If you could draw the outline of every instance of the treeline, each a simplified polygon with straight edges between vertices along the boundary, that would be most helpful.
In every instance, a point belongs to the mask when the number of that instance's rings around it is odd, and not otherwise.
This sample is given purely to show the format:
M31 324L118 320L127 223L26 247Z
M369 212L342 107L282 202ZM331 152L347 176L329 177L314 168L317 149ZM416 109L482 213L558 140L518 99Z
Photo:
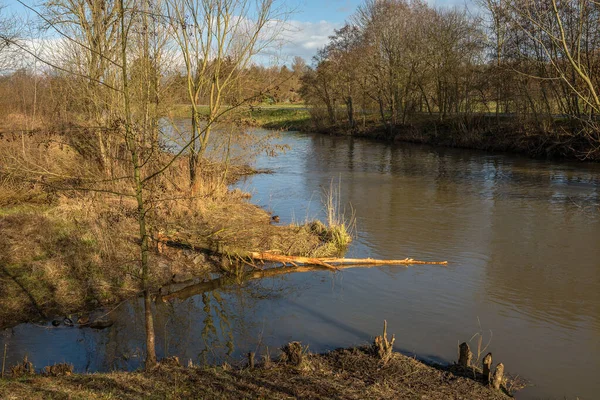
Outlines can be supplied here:
M362 123L376 117L385 132L392 137L404 127L427 120L441 123L452 121L466 134L471 126L487 134L499 133L499 129L519 129L521 136L538 135L538 142L561 146L564 151L581 158L597 158L600 133L597 117L600 110L598 91L600 87L600 4L589 0L481 0L471 11L465 8L435 8L420 0L365 0L346 25L334 33L329 43L314 59L314 66L303 76L302 97L311 106L315 121L324 121L330 126L343 126L351 130L359 130Z
M77 80L68 74L61 74L49 69L28 63L15 69L7 69L0 77L0 127L10 131L35 129L44 126L80 121L87 112L85 102L75 100L73 91L77 89ZM246 104L294 104L302 101L299 91L301 78L306 68L305 60L297 56L289 66L266 66L254 64L247 68L240 77L240 83L224 94L224 104L237 104L245 101ZM162 87L161 99L164 106L162 112L167 113L171 107L189 103L186 76L176 69L162 73L159 79ZM203 93L198 98L198 103L202 105L209 103L208 96Z

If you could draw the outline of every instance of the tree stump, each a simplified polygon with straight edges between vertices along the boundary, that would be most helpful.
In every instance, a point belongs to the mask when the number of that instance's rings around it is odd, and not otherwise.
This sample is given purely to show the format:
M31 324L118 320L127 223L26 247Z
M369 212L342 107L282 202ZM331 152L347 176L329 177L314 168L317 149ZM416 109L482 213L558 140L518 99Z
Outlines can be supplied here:
M163 358L160 362L161 365L176 367L181 367L181 364L179 359L177 356L173 356L171 357L167 357Z
M60 363L50 366L44 367L43 371L43 375L52 377L65 376L69 376L73 374L74 367L72 364L64 363Z
M300 342L292 342L282 347L282 360L291 364L295 366L300 366L303 361L303 350L302 346Z
M484 358L482 363L483 365L483 376L484 381L486 384L490 384L492 376L491 372L492 360L492 353L488 353Z
M493 387L498 390L499 390L503 382L504 369L504 365L500 362L496 367L493 377Z
M34 375L35 371L34 367L32 363L28 361L28 357L24 356L23 362L11 368L11 376L14 378L18 378L24 376L30 375Z
M272 368L271 367L271 359L268 347L266 349L266 354L262 356L263 360L263 368L266 369Z
M468 368L470 366L473 354L470 350L469 345L465 342L463 342L459 347L459 357L458 364L463 367Z
M249 364L248 364L250 369L254 369L255 367L255 353L253 352L249 352L248 354Z
M374 341L373 348L375 354L385 365L393 355L393 345L395 341L395 336L394 334L389 342L387 336L387 321L384 320L383 334L381 336L377 336Z

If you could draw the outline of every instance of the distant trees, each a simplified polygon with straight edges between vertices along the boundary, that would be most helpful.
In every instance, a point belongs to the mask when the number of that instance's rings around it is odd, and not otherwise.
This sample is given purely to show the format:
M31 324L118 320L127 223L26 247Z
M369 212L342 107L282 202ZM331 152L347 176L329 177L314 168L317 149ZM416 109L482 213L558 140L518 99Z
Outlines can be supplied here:
M308 102L320 106L325 106L332 122L336 119L334 110L337 104L344 104L349 125L355 127L356 99L360 100L362 109L377 110L382 123L390 128L399 123L405 123L414 112L439 112L442 119L447 114L467 111L475 101L472 68L482 55L482 33L475 20L464 12L453 10L436 10L421 1L387 0L380 1L368 0L358 10L351 23L339 30L330 38L330 42L315 59L316 67L309 72L304 80L303 94Z
M309 68L302 77L302 85L300 92L305 102L313 107L312 112L318 114L313 116L317 124L321 119L321 110L325 109L329 124L334 125L337 121L337 107L339 95L338 91L337 72L332 64L328 59L327 51L323 48L314 58L315 62L318 63L318 68L312 69Z
M508 50L504 54L504 64L514 64L514 70L525 76L548 81L538 86L541 103L547 110L553 109L574 117L596 114L600 111L599 85L600 49L600 26L598 22L600 15L600 4L587 0L570 0L564 1L550 0L538 1L508 0L495 8L508 23L506 46Z
M442 121L448 117L476 113L509 113L542 131L546 129L543 121L551 121L559 114L573 122L567 128L564 123L559 130L569 133L574 140L584 137L596 143L599 135L595 117L600 109L600 3L587 0L480 0L481 12L475 16L465 10L434 8L421 0L366 0L343 29L336 32L314 60L314 66L305 75L301 92L306 102L313 107L313 113L327 113L330 124L335 124L339 118L338 112L345 112L348 125L354 127L356 108L348 99L361 99L364 109L369 109L371 115L377 113L382 124L391 131L397 126L413 121L417 114L427 113Z

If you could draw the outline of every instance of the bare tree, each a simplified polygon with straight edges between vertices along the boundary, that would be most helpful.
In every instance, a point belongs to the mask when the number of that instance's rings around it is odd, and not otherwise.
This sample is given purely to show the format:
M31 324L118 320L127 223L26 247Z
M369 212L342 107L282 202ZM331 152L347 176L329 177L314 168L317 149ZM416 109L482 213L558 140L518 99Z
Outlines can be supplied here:
M600 34L597 23L599 9L597 4L584 0L572 0L561 2L554 0L548 0L537 2L518 0L512 0L506 4L506 11L511 23L513 39L522 32L521 45L513 48L523 57L535 62L544 62L553 68L556 77L560 79L587 110L589 114L600 112L600 99L598 83L595 79L595 72L598 67L598 58L595 54L598 48ZM535 52L530 51L538 46L542 53L543 59L531 57ZM550 76L538 76L543 79ZM517 44L514 40L513 46Z
M12 54L11 54L16 42L19 38L17 21L7 13L6 6L0 3L0 72L3 72L13 67L14 67Z
M191 106L192 138L189 150L190 176L190 184L193 188L197 178L197 169L208 146L212 130L216 119L243 103L247 99L240 99L237 104L226 104L225 99L246 72L249 65L255 56L272 44L283 28L287 13L276 5L274 0L259 0L255 2L240 0L167 0L167 12L174 36L180 50L185 69L188 100ZM201 114L200 101L206 101L207 111L203 118Z
M113 164L121 176L93 176L94 170L83 172L78 176L69 177L60 189L107 193L135 200L137 207L139 255L139 277L145 305L146 341L146 368L152 368L156 363L153 315L151 305L149 284L151 268L149 257L150 215L157 198L157 181L182 153L163 156L156 140L156 132L159 68L161 40L152 45L149 31L153 25L148 18L152 4L141 0L119 0L109 2L98 0L81 1L75 0L59 0L45 4L44 13L31 8L47 26L65 39L58 47L53 43L53 57L46 52L36 58L70 78L65 80L84 92L79 97L84 103L83 110L86 117L93 118L93 125L84 127L97 133L99 150L101 157L101 168ZM51 176L52 171L32 165L27 171ZM114 154L107 151L106 143L114 144ZM138 66L136 75L130 65L136 62ZM74 95L72 90L68 95Z
M82 108L92 127L108 126L109 121L114 120L118 99L115 95L116 91L115 74L120 66L118 59L118 41L119 37L118 4L114 1L88 0L49 0L44 3L44 12L40 16L51 34L58 34L61 40L53 44L54 65L70 76L76 76L81 79L70 80L72 96L79 99ZM106 174L111 174L110 155L113 144L110 136L102 129L94 129L99 161Z
M325 108L327 119L331 125L336 124L337 120L337 72L332 64L327 58L327 53L324 48L313 58L316 64L315 68L308 68L302 78L302 84L301 93L302 97L308 104L313 106L313 111L318 113L320 109ZM319 121L320 116L319 114L316 121Z

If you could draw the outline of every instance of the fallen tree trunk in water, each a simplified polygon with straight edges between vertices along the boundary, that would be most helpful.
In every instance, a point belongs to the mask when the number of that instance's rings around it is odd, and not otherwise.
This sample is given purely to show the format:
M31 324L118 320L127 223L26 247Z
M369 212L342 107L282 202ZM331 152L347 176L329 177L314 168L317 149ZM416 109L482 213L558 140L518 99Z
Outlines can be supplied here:
M335 270L355 266L401 265L447 265L448 261L424 261L408 258L397 260L384 260L368 258L360 259L356 259L332 257L311 257L293 256L278 254L274 251L267 251L259 252L236 249L229 249L229 251L204 243L192 243L176 236L172 236L168 237L164 235L156 241L159 244L166 244L167 246L187 248L197 251L215 253L228 254L239 259L249 258L252 260L264 262L276 262L296 266L300 265L311 266L320 266Z
M332 269L337 269L344 266L397 265L424 265L428 264L433 265L447 265L447 261L421 261L410 258L399 260L383 260L367 258L363 259L335 258L336 257L320 258L290 256L275 254L268 252L248 252L248 256L254 260L273 262L280 262L284 264L290 264L296 266L299 264L304 265L317 265L326 267Z

